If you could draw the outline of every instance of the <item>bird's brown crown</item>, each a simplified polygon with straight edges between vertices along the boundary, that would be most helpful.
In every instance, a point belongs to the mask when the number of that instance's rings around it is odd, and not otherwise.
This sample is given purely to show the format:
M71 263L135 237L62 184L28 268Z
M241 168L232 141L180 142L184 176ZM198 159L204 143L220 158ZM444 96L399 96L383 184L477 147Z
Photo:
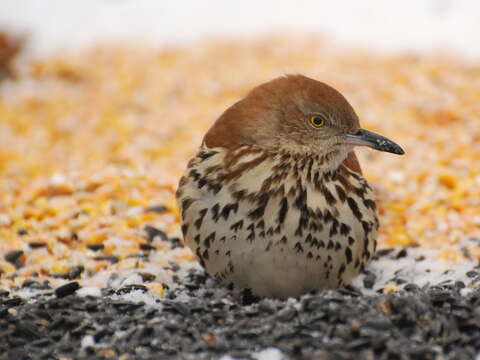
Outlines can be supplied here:
M341 142L340 137L346 133L353 133L359 129L358 117L349 103L338 91L323 83L301 75L289 75L274 79L255 88L244 98L233 105L222 114L205 136L204 141L208 147L234 148L243 145L251 145L269 150L288 149L298 152L320 152L333 146L338 146Z

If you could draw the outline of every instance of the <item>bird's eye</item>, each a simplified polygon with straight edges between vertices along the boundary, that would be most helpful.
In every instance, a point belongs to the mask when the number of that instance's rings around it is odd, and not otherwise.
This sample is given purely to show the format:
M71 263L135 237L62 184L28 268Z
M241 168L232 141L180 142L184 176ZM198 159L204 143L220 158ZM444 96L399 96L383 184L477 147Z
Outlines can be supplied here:
M315 128L319 128L324 126L325 124L325 119L319 115L312 115L310 118L310 124Z

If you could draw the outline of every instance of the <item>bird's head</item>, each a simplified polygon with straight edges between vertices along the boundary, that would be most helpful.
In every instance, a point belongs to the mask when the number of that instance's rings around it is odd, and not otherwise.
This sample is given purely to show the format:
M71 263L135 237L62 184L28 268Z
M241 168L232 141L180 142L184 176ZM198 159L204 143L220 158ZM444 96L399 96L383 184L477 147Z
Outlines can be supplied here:
M367 146L374 149L399 154L405 153L400 146L385 137L360 128L358 117L350 104L339 92L324 83L299 75L289 75L272 80L255 88L243 99L233 105L223 113L206 135L204 140L207 146L233 148L243 145L250 145L272 152L285 151L307 155L313 154L323 156L330 162L329 167L338 166L355 146Z

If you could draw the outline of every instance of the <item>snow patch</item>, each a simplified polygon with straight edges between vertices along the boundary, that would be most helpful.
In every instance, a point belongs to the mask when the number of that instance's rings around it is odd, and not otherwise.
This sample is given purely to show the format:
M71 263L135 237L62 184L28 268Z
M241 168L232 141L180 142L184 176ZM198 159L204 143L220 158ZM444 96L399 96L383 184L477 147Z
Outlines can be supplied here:
M383 256L377 260L373 260L365 269L377 276L373 288L369 289L364 286L364 282L366 275L363 273L354 278L352 285L360 289L365 295L371 295L384 288L388 285L394 285L400 287L406 284L411 283L415 284L420 287L428 285L435 285L451 283L458 281L463 281L467 286L470 279L465 274L476 267L477 261L467 259L463 258L456 262L446 261L440 257L441 251L436 249L426 249L418 247L419 248L407 248L407 255L399 258L395 256ZM391 254L397 254L404 248L400 247L395 247ZM472 290L468 288L463 289L462 293L467 294Z
M286 359L286 358L280 350L276 348L266 348L256 353L252 354L252 357L257 360L282 360Z

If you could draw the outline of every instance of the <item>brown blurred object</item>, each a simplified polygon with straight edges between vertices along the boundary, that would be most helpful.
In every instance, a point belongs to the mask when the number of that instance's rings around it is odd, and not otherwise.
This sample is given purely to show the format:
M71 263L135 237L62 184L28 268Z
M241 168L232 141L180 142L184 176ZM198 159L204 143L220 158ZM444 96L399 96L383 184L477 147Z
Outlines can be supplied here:
M23 48L25 43L25 39L23 37L14 35L5 31L0 30L0 81L7 77L14 77L13 62L15 58L19 55Z

